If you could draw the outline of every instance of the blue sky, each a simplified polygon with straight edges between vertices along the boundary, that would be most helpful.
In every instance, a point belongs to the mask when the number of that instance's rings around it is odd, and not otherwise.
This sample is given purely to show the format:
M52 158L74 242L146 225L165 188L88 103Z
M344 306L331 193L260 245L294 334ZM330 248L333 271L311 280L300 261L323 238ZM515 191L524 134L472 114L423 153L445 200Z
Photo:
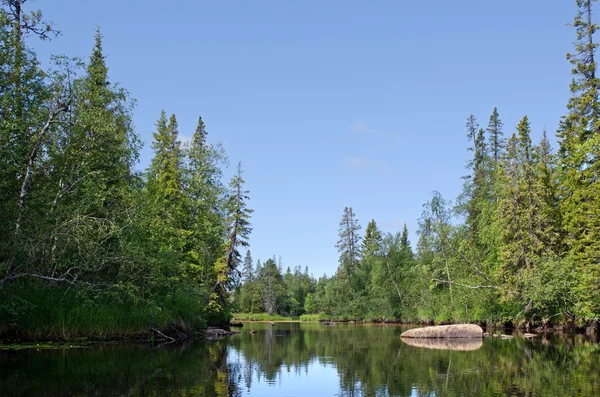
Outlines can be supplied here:
M473 0L388 1L310 0L294 1L102 0L37 0L27 4L40 9L64 34L51 42L33 43L43 63L51 53L87 58L91 52L95 27L101 27L111 79L128 89L137 102L134 120L138 133L147 144L142 153L140 168L145 168L151 157L150 136L161 109L177 115L182 136L192 135L199 114L204 118L211 142L222 142L232 163L225 175L231 175L236 161L242 161L254 211L251 250L255 260L281 254L284 266L307 265L316 276L336 271L338 255L335 245L343 207L351 205L364 228L372 217L384 231L397 232L406 221L414 243L421 207L435 189L453 201L461 189L468 153L464 126L466 117L473 112L484 127L496 105L509 136L521 117L528 114L536 138L545 126L553 137L569 96L570 68L565 56L576 36L568 25L575 13L575 1L520 0L489 1Z

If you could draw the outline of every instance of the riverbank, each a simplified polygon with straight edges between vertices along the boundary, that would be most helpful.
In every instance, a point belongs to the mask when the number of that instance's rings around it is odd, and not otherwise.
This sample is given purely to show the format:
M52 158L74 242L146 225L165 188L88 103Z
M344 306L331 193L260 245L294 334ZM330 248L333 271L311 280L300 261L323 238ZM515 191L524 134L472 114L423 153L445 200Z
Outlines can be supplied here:
M233 315L233 321L259 321L282 322L299 322L344 323L377 324L394 324L417 325L424 326L462 324L462 321L437 321L431 320L409 321L400 319L378 318L362 319L364 318L345 316L341 317L335 316L330 316L323 313L317 314L304 314L298 317L275 315L270 315L266 313L238 313ZM552 333L570 333L592 335L600 335L600 322L574 323L553 323L549 321L521 321L517 322L509 321L503 321L486 320L470 322L479 325L483 328L491 330L506 329L512 329L525 332Z
M0 341L7 343L49 341L57 342L86 340L103 341L139 340L143 341L162 340L178 340L204 330L209 326L227 324L231 318L229 314L222 311L217 316L207 310L201 296L184 289L142 299L133 299L127 291L113 290L98 292L72 288L26 288L18 286L9 286L0 291Z

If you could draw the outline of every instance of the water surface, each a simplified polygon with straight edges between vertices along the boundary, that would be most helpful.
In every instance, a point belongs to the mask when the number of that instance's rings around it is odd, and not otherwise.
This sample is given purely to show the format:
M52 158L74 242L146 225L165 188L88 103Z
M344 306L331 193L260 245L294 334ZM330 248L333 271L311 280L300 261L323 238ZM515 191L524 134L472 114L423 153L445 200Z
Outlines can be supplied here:
M181 345L152 346L128 344L98 346L82 349L0 352L0 396L333 396L585 396L598 395L600 391L600 344L580 336L563 338L507 339L485 339L481 345L455 348L451 345L425 346L412 346L402 341L399 336L403 329L399 326L344 324L329 326L313 323L279 323L274 326L264 323L246 323L242 334L211 342L192 342ZM253 336L246 332L254 328L259 332Z

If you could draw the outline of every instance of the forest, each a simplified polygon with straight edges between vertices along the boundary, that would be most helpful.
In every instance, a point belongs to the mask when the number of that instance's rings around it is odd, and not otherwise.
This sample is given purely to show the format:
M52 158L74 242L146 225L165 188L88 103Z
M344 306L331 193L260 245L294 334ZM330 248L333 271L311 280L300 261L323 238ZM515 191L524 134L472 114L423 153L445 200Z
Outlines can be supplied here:
M600 81L596 75L595 53L598 45L593 38L598 26L593 21L593 0L578 0L576 16L572 24L576 32L575 48L566 55L572 67L571 97L557 133L559 148L554 151L544 130L540 142L532 143L530 123L526 114L515 127L505 127L496 107L483 127L474 114L466 118L467 149L471 154L461 193L453 204L436 191L424 206L419 222L417 246L411 247L406 226L400 234L382 234L374 219L369 222L363 236L360 224L351 207L345 207L339 226L339 267L333 276L314 279L296 269L293 273L278 271L272 260L252 270L251 260L246 258L243 283L237 295L238 309L244 312L259 312L319 315L304 317L390 321L450 323L455 322L483 322L497 325L510 323L523 327L560 325L575 328L589 326L597 328L600 317L600 112L599 96Z
M238 250L249 243L251 209L245 207L248 199L240 163L228 186L223 183L222 171L228 160L221 146L208 144L206 127L200 116L191 143L180 143L176 115L158 114L152 143L154 154L148 170L136 171L141 143L132 123L133 99L125 89L110 80L99 29L88 61L55 55L51 69L44 70L27 41L33 39L51 40L59 33L51 23L45 21L40 11L26 11L27 0L2 0L0 15L0 333L19 338L51 337L70 338L83 336L106 337L143 334L150 329L164 330L174 327L191 330L229 321L228 295L236 278L236 270L241 258Z
M532 143L529 119L524 115L517 126L505 127L495 107L486 123L469 114L465 123L470 156L461 194L453 204L436 191L422 209L415 247L411 247L408 229L396 234L383 234L372 219L363 232L351 206L344 208L339 227L339 262L336 274L315 279L305 267L286 268L275 258L255 263L249 250L252 212L240 162L228 184L222 174L229 161L221 145L209 143L205 122L200 116L191 142L181 143L176 114L158 113L152 140L153 157L147 170L136 169L142 144L133 124L134 99L126 89L110 79L100 29L88 60L54 55L51 67L42 67L30 42L55 38L60 32L25 0L0 0L0 335L18 339L135 336L168 330L187 332L229 322L233 312L262 313L321 318L415 322L482 322L526 326L559 324L572 327L597 326L600 313L600 104L594 40L593 0L576 0L577 12L572 25L576 34L575 48L566 55L572 67L571 95L557 132L558 148L553 149L545 131L540 142Z

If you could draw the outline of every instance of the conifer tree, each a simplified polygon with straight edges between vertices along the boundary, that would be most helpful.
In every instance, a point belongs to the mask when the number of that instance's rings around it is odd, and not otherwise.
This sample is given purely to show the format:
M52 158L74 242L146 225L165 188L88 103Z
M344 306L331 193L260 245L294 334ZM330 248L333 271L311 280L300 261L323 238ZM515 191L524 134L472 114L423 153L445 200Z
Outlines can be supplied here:
M344 207L343 216L338 228L339 239L336 246L340 254L339 260L341 273L350 287L353 297L356 297L356 275L361 257L360 246L361 239L358 232L361 228L351 207Z
M207 134L205 124L200 116L190 144L184 148L186 162L183 173L184 191L186 198L185 213L186 219L186 228L189 233L185 249L190 263L194 263L201 268L201 272L212 271L212 265L221 254L221 246L225 233L223 222L223 207L222 198L226 190L221 182L222 173L220 165L226 162L226 158L220 147L215 147L207 142Z
M535 171L537 178L536 195L542 201L541 208L543 215L548 221L547 228L543 242L548 250L558 255L563 254L563 246L562 242L564 235L562 228L562 219L559 204L558 177L551 146L547 136L545 128L539 143L534 149L534 159L536 167Z
M171 115L168 124L165 111L163 110L156 124L156 130L153 134L153 141L152 146L155 153L150 165L149 172L149 189L155 200L163 204L174 201L181 197L182 189L182 155L180 143L178 136L177 120L174 114Z
M47 266L53 265L62 270L76 267L82 275L86 273L114 281L123 262L123 253L119 238L124 227L131 223L132 188L136 181L133 165L138 159L139 139L133 130L131 116L132 105L128 92L109 82L108 70L103 52L101 34L97 30L93 50L83 76L73 82L71 103L64 119L51 121L55 129L50 137L52 143L45 152L52 157L46 165L48 171L44 177L48 183L45 187L48 198L40 207L45 213L52 228L46 231L51 237L47 239L40 254Z
M252 258L250 250L247 250L244 260L243 275L244 280L247 282L252 282L254 277L253 261Z
M252 230L250 220L253 210L247 207L247 202L249 199L249 193L244 187L245 182L242 176L242 171L241 162L238 162L236 174L232 178L230 182L230 193L226 204L227 218L227 240L225 244L225 254L215 263L215 273L217 278L214 290L221 305L225 303L228 292L240 276L240 272L238 268L241 261L240 247L249 247L248 239ZM275 261L271 261L276 265Z
M372 219L367 226L365 232L365 236L363 239L361 249L361 254L363 257L372 254L376 254L379 250L381 243L382 238L381 233L378 229L376 223L374 219Z
M490 152L491 159L494 161L492 163L494 170L500 160L500 158L503 150L505 146L505 141L503 137L503 132L502 130L503 124L499 117L499 115L496 107L495 106L489 121L488 127L487 129L489 142Z
M578 289L580 295L579 314L586 319L597 318L600 314L600 263L597 259L600 255L600 217L593 215L600 213L600 107L599 97L600 81L596 75L597 65L595 58L598 44L594 40L594 35L598 27L593 21L592 5L596 0L577 0L577 12L573 25L576 31L575 51L566 55L572 66L573 79L570 87L572 95L567 105L568 113L562 120L557 136L560 140L559 157L559 164L561 176L561 211L566 243L572 263L576 266L580 282Z
M504 282L502 290L504 298L508 301L520 304L525 311L537 308L537 302L533 301L532 281L536 276L540 263L552 257L557 246L557 227L558 222L552 188L548 173L550 172L548 161L549 149L547 141L543 138L541 148L534 148L531 143L529 120L525 115L517 127L517 132L509 139L500 170L501 186L499 207L497 220L501 229L500 244L500 275Z

